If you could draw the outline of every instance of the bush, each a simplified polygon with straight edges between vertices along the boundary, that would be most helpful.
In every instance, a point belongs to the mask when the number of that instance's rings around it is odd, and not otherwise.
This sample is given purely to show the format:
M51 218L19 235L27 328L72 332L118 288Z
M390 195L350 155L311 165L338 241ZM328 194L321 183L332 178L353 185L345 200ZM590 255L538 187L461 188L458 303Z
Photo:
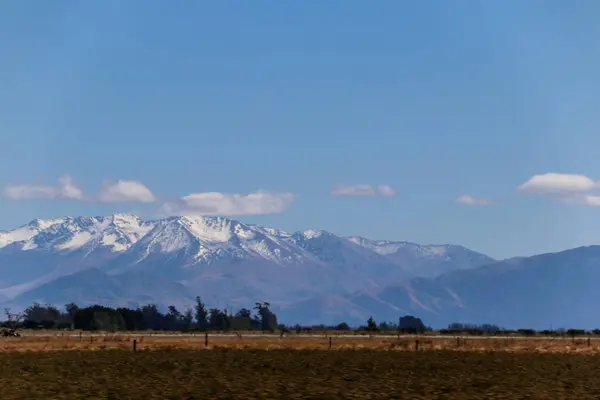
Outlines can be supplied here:
M518 329L518 331L517 332L522 335L529 336L534 336L536 333L536 331L532 329Z

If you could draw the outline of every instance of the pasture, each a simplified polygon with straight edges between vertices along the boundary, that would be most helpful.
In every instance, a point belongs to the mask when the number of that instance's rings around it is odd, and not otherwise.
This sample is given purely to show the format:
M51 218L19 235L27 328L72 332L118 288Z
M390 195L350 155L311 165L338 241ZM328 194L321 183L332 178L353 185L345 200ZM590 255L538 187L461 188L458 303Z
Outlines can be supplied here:
M20 338L0 338L0 351L104 350L114 349L135 350L178 349L200 350L220 348L241 349L263 349L270 350L283 349L350 350L421 351L443 350L464 351L546 352L573 353L600 353L600 336L580 337L555 337L535 336L531 337L515 336L452 336L432 334L420 335L370 334L362 332L341 333L337 332L327 332L307 334L299 334L291 333L282 335L257 332L223 333L213 332L189 334L166 332L140 332L98 333L67 331L30 331L22 330Z
M418 351L381 351L366 349L340 349L329 351L290 348L269 350L254 348L239 350L216 346L210 351L167 348L134 352L129 350L0 352L0 398L4 400L23 399L304 399L386 399L399 398L422 399L600 399L600 382L597 378L600 367L600 358L591 354L542 353L536 352Z

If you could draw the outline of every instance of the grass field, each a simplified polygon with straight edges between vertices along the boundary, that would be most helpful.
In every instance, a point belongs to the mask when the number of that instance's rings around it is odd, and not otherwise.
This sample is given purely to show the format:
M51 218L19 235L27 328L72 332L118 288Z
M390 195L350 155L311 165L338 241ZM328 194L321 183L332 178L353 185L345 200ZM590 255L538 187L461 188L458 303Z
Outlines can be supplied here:
M319 351L315 350L252 350L215 349L211 351L183 350L127 351L113 350L88 352L74 351L42 352L0 352L0 399L302 399L386 399L390 398L425 399L600 399L600 382L597 378L600 367L600 358L592 355L450 351L407 351L399 352L364 350Z
M596 337L589 340L585 338L567 339L508 337L456 337L373 335L300 335L292 334L281 337L277 335L263 335L259 333L245 333L239 336L210 333L208 339L208 346L205 345L205 334L191 335L137 333L103 334L85 334L57 332L23 332L23 338L0 338L0 352L27 351L82 350L105 350L114 349L133 350L134 339L138 350L153 349L207 349L221 348L244 349L308 349L355 350L364 349L397 351L436 350L527 352L600 353L600 340Z

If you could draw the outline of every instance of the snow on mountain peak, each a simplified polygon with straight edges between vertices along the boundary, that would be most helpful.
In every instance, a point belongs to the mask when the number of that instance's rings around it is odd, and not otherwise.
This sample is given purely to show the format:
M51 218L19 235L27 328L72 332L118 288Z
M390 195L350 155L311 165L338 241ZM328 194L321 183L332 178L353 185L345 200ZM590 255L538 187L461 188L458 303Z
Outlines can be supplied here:
M316 238L328 233L322 230L312 229L308 229L301 232L300 232L304 238L308 240Z
M408 242L376 241L357 236L342 238L323 230L308 229L291 234L275 228L247 224L223 217L209 216L179 216L153 221L144 221L134 214L125 213L101 217L67 217L49 220L35 220L24 226L10 231L0 232L0 249L9 245L17 250L83 254L84 259L97 251L109 251L116 254L127 253L126 259L134 265L149 257L156 257L156 261L177 259L182 265L210 264L218 261L248 259L260 261L268 260L279 264L336 262L344 264L358 253L350 247L345 250L337 244L341 241L368 249L391 262L415 263L419 260L437 260L454 258L455 250L459 250L458 257L463 257L460 249L448 245L424 246Z
M427 250L436 255L440 256L444 256L446 255L448 250L448 246L446 245L428 245L430 246L426 246Z
M50 219L48 220L36 219L27 224L12 230L6 231L0 231L0 249L14 243L25 242L29 241L41 232L55 225L62 223L66 219Z
M218 217L199 216L197 217L185 216L180 218L180 221L189 231L200 239L212 242L227 242L239 231L242 236L247 235L251 235L249 231L239 227L240 224L226 218Z
M0 248L13 244L20 244L22 250L44 249L58 251L73 251L85 247L91 247L89 251L98 246L106 247L115 252L124 251L151 229L152 224L141 221L138 217L132 214L116 214L110 217L67 217L47 220L35 219L28 224L13 230L0 232Z
M371 240L358 236L352 236L345 239L356 244L370 249L384 256L399 252L401 249L412 253L418 257L447 257L448 250L452 247L458 248L460 246L442 245L421 245L414 243L403 241Z
M116 224L122 224L120 223L129 224L135 224L140 222L140 218L136 215L131 213L116 213L111 216L112 222Z
M37 219L32 220L27 226L36 228L40 230L43 230L48 228L59 223L60 223L64 222L65 218L48 219L48 220L39 219L35 218Z
M108 246L112 245L116 251L117 247L114 243L118 242L120 236L124 237L125 247L123 250L143 237L154 227L154 223L142 221L137 215L131 214L114 214L111 219L111 224L104 230L104 234L101 243Z
M367 239L359 236L352 236L345 239L349 241L358 245L372 250L381 255L385 255L397 252L400 249L407 246L414 245L411 243L400 241L374 240Z
M218 259L229 258L233 259L250 258L268 259L277 262L287 262L298 259L302 250L297 248L294 244L288 241L290 235L276 229L244 224L238 221L222 217L202 216L182 216L169 218L157 222L156 226L142 239L135 244L137 263L153 254L165 254L180 253L186 265L191 265L195 263L210 263Z

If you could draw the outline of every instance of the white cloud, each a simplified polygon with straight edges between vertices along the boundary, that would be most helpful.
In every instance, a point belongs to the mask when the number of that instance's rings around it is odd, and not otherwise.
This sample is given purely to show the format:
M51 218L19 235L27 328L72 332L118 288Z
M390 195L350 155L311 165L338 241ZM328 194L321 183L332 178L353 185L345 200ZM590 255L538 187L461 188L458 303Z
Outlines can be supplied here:
M467 205L486 206L495 205L496 203L495 201L488 199L483 198L479 198L468 195L462 195L455 200L459 203Z
M552 195L574 193L588 191L598 187L598 183L586 176L574 174L547 173L535 175L516 189L520 192L534 194Z
M347 185L342 184L338 184L331 189L330 195L336 197L371 197L378 196L389 197L393 196L397 193L391 186L387 185L379 185L376 187L367 184Z
M380 195L386 197L390 197L395 196L396 192L391 186L387 185L379 185L377 188L378 191Z
M149 188L139 181L125 180L119 180L115 182L105 182L102 186L98 199L100 202L107 203L151 203L157 201L156 197Z
M7 185L4 189L3 193L5 197L15 200L48 199L46 200L65 200L63 199L81 201L85 199L85 196L82 190L75 184L70 176L64 176L58 179L58 186L24 184L22 185Z
M160 199L149 188L139 181L129 180L108 181L103 183L97 196L91 197L86 197L81 189L77 187L69 176L60 177L58 186L40 185L9 185L4 188L4 196L13 200L36 199L42 199L51 200L66 199L104 203L162 203L160 213L164 215L221 215L225 216L271 214L284 212L295 201L296 195L287 192L277 193L261 190L246 194L229 194L214 192L194 193L166 202Z
M81 189L77 187L69 176L60 177L58 186L40 185L9 185L4 188L4 196L13 200L36 199L56 200L65 199L106 203L162 203L160 214L165 215L221 215L225 216L271 214L286 211L297 196L288 192L278 193L260 190L247 194L230 194L214 192L194 193L176 199L172 201L163 202L149 188L139 181L129 180L108 181L103 183L98 195L90 198L86 197ZM385 186L379 189L384 191L392 189Z
M161 209L160 213L164 215L217 215L228 216L269 214L280 213L286 210L292 203L295 199L295 195L291 193L276 193L260 190L246 195L238 194L227 194L215 192L194 193L183 197L175 201L165 203Z
M575 194L577 195L564 196L557 199L560 203L572 204L576 204L589 206L596 207L600 207L600 195L591 195Z
M600 205L600 196L596 195L584 195L586 196L582 196L582 203L586 205L597 207L599 207Z

